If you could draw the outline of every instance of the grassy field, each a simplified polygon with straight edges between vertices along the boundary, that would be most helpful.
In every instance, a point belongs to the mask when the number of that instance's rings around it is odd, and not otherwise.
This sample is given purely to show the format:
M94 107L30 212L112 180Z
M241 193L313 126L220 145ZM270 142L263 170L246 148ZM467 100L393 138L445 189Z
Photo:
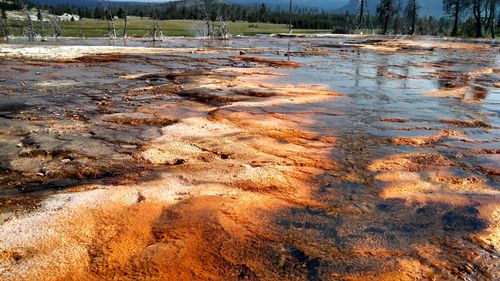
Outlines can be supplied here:
M108 30L108 21L91 19L84 19L80 21L75 21L59 22L63 32L63 36L70 37L78 37L81 33L85 37L100 37L107 36ZM244 22L229 22L229 28L232 35L247 35L264 34L283 33L288 32L288 27L284 24L252 23ZM160 22L160 26L165 36L198 36L204 22L191 20L164 20ZM141 37L147 35L153 25L154 21L147 19L141 19L137 17L129 17L127 27L127 32L129 36ZM122 36L123 32L124 20L116 20L115 25L118 36ZM313 30L295 29L294 33L307 33L328 32L328 30ZM37 29L40 23L36 22Z

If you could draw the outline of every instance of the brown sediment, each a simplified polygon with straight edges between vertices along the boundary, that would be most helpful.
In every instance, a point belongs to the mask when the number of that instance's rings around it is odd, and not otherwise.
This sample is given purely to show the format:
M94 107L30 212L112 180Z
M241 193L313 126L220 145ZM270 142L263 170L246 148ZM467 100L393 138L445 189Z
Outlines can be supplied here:
M422 93L425 95L437 97L449 97L459 99L465 102L469 102L474 103L479 102L485 99L488 92L486 87L480 86L456 86L458 87L453 87L441 89Z
M276 247L279 240L272 231L266 229L268 214L286 206L320 206L310 198L310 179L336 165L327 158L335 141L333 137L319 136L302 128L310 122L306 111L298 116L269 112L268 106L289 105L332 99L341 95L319 85L271 85L246 81L244 76L248 74L231 71L233 77L220 70L212 74L196 73L166 75L177 87L169 84L129 90L125 100L138 99L142 96L183 97L178 103L140 106L135 112L102 114L97 120L122 126L161 126L161 136L142 146L140 152L134 155L135 159L122 159L133 165L139 161L165 169L155 178L149 181L119 186L94 184L90 189L52 196L42 202L38 209L28 215L11 218L0 227L1 236L7 238L2 241L1 267L11 269L0 274L7 279L39 279L50 280L52 276L77 280L120 278L166 278L170 280L244 278L280 279L280 270L272 270L272 255L280 251ZM287 62L251 60L258 64L291 67ZM73 160L82 161L82 157L72 151L72 157L65 162L66 168ZM258 259L256 254L268 251L271 258ZM126 79L147 79L154 76L130 76ZM179 114L169 110L174 106ZM57 231L49 231L56 226ZM77 166L80 171L84 166Z
M102 116L102 120L106 122L110 122L123 125L129 125L136 126L140 125L159 126L167 126L173 124L179 120L167 118L163 116L157 115L151 115L143 113L116 113L114 114L107 114Z
M489 87L495 87L495 78L498 78L499 68L490 66L486 67L479 67L466 71L460 71L452 70L452 65L447 61L440 62L435 65L421 65L418 67L424 67L432 69L436 68L440 70L430 73L430 77L437 77L440 83L440 88L436 90L422 93L422 94L438 97L453 97L468 102L478 102L485 99L487 96Z
M500 74L500 68L496 67L485 67L487 68L482 68L469 71L465 74L472 76L476 76L488 74L494 74L492 73Z
M437 77L442 80L449 80L448 83L454 83L472 81L481 81L484 77L493 76L498 77L500 69L496 67L485 67L483 68L479 68L470 70L465 72L461 72L445 70L442 70L429 74L433 77ZM436 68L436 65L418 65L419 67L430 68ZM449 68L445 65L442 65L438 62L439 68Z
M344 47L359 48L364 50L368 50L377 52L386 53L395 53L401 50L401 46L395 46L387 44L380 44L360 43L344 43L339 46Z
M472 90L469 86L462 86L464 87L459 87L447 89L441 89L429 92L427 92L423 93L423 94L436 97L447 97L462 98L468 93Z
M277 60L269 59L261 57L245 56L238 56L240 57L235 57L229 58L229 60L236 61L240 61L256 63L267 66L271 67L288 68L297 68L301 66L297 63L292 61Z
M399 145L410 145L417 146L434 144L439 142L449 136L454 136L461 135L461 133L456 131L448 130L441 130L439 133L429 136L402 137L396 137L392 139L392 142Z
M210 71L211 73L215 73L232 74L238 76L243 75L247 76L251 76L253 78L271 78L277 76L282 76L286 75L269 69L268 68L256 67L251 68L251 67L240 68L230 67L225 68L223 67L219 67L221 68L217 68Z
M402 79L407 79L411 78L407 75L403 75L395 73L389 71L386 66L379 66L377 70L377 75L381 75L389 79L393 79L397 80ZM412 77L412 79L417 79L416 77Z
M500 176L500 154L498 154L498 151L491 151L495 153L484 154L480 155L482 154L477 155L477 165L485 172L491 175L498 176ZM486 151L480 151L484 153Z
M487 44L480 44L473 42L463 42L441 41L435 41L403 40L388 40L386 44L397 46L404 49L414 48L417 49L426 49L432 51L436 49L449 50L474 51L490 51L495 48Z
M149 97L153 96L153 98L157 99L161 99L166 97L170 97L181 90L180 86L173 84L162 84L164 85L152 86L136 88L129 90L125 98L127 100L141 99L145 96L149 96Z
M387 53L408 52L409 54L420 55L428 54L437 50L442 50L481 51L489 51L494 48L487 44L483 44L460 42L436 41L395 39L387 38L368 38L367 39L347 42L340 44L339 47L351 47L383 53Z
M409 119L401 118L383 118L379 120L382 122L388 122L403 123L411 121Z
M371 170L386 170L401 171L416 172L421 171L430 167L442 167L453 166L453 164L450 160L443 156L438 154L424 153L411 153L413 154L398 155L394 155L389 157L385 160L379 160L374 162L370 167Z
M123 54L119 53L110 53L108 54L95 54L82 56L75 59L74 60L75 62L88 63L102 63L119 62L123 60L124 56Z
M120 76L121 79L134 80L140 80L157 79L161 78L166 79L172 79L191 76L198 76L209 75L209 73L205 71L178 71L174 72L166 72L154 73L136 74L130 75Z
M459 127L470 128L490 128L491 126L490 124L482 120L439 120L440 123L446 124Z
M314 47L307 47L300 51L289 51L284 54L287 56L325 56L329 55L330 51L326 48Z
M27 68L13 67L12 66L12 70L15 70L22 73L25 73L29 71Z
M435 69L440 70L444 68L445 69L446 69L453 66L454 65L456 65L456 62L452 60L448 60L444 59L445 60L440 60L436 62L427 62L411 63L408 65L420 68ZM432 73L438 75L442 73L440 72L436 73Z
M381 198L402 199L409 205L451 204L455 208L442 214L442 220L445 229L456 231L465 229L469 232L466 237L477 244L471 244L467 241L462 241L451 238L446 241L446 247L451 247L457 256L463 256L467 262L462 265L462 269L466 272L479 271L485 279L495 278L496 274L489 263L497 259L495 255L489 256L488 251L496 252L500 244L499 236L500 224L498 217L499 210L496 201L499 193L487 183L488 179L477 173L464 171L449 159L441 155L424 153L393 155L381 160L373 161L369 168L377 173L376 178L382 186L380 194ZM433 243L431 240L429 244L422 244L414 247L422 259L440 269L456 272L456 265L453 260L449 261L442 256L438 258L437 251L442 251L437 248L431 249ZM475 258L484 249L486 256ZM481 250L475 247L480 244Z

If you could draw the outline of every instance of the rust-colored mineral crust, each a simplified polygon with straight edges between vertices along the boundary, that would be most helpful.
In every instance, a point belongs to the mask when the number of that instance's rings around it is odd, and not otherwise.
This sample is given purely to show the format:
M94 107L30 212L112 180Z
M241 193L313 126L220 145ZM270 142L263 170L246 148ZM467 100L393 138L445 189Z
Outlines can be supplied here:
M355 36L280 38L268 37L234 40L234 47L198 47L193 39L178 39L179 48L47 46L0 45L0 114L0 280L421 280L499 280L500 242L499 164L500 123L498 113L498 48L485 42L452 41L439 38L390 39L385 37ZM251 48L257 39L266 48Z

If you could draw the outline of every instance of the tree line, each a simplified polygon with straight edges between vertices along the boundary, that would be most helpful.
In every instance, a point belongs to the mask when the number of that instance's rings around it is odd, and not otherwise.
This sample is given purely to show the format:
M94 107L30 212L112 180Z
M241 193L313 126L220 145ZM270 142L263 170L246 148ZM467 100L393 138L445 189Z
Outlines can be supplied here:
M263 3L258 5L241 5L217 1L191 1L170 2L158 4L130 4L119 6L115 6L113 2L108 2L109 8L114 16L121 18L122 11L126 11L128 16L134 16L159 20L181 19L194 20L204 20L206 15L213 21L220 17L227 21L244 21L254 23L289 24L289 11L275 7L271 7ZM333 29L347 33L354 30L354 14L338 14L317 9L293 7L293 12L292 23L293 27L299 29L318 29L329 30ZM101 5L92 8L78 7L73 7L69 5L42 6L42 7L57 15L68 13L78 14L81 18L89 18L106 20L106 16Z
M451 19L452 24L451 31L451 36L458 36L460 30L463 35L482 37L486 31L490 33L491 37L495 38L496 34L496 28L500 25L497 8L500 3L500 0L443 0L444 11ZM381 0L377 7L377 15L382 27L383 34L397 33L402 32L397 28L402 14L407 20L406 29L402 33L411 34L415 34L418 29L418 11L422 8L419 4L418 0L409 0L404 8L402 7L401 0ZM467 20L461 22L462 17ZM368 0L359 0L363 2Z
M330 30L335 33L354 33L372 30L384 34L420 34L482 37L486 35L495 37L497 28L500 24L497 7L500 3L500 0L442 0L446 17L438 18L420 16L421 5L419 0L358 0L359 4L356 12L337 13L318 9L293 7L289 10L276 7L269 7L263 3L258 5L239 5L226 2L210 0L185 0L181 1L150 4L132 3L106 2L106 6L98 4L94 7L76 7L69 5L51 5L27 4L38 9L45 9L56 15L60 15L66 13L77 14L82 18L89 18L107 20L111 17L125 18L131 16L161 20L175 19L204 20L209 19L214 21L221 18L226 21L244 21L254 23L263 23L286 24L298 29L307 29ZM374 1L378 2L376 14L370 15L367 5L369 1ZM16 7L21 5L22 0L12 0Z

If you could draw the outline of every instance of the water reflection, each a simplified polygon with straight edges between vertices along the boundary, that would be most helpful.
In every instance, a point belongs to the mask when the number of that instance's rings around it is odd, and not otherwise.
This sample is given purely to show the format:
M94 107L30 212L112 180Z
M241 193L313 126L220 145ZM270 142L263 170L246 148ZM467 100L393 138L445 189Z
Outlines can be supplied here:
M487 98L488 90L485 88L481 86L477 86L475 85L473 86L472 87L472 96L471 98L476 101L481 101Z

